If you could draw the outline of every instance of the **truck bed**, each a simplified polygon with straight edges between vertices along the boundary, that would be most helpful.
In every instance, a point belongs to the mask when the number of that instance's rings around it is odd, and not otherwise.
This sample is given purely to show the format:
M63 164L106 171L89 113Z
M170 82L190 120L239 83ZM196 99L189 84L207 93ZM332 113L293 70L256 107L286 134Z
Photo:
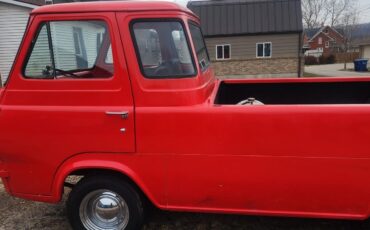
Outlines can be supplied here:
M226 82L221 82L219 88L214 104L233 105L249 98L253 98L266 105L298 105L321 104L370 104L370 81L336 82L303 82L260 82L256 83L248 82L244 83Z

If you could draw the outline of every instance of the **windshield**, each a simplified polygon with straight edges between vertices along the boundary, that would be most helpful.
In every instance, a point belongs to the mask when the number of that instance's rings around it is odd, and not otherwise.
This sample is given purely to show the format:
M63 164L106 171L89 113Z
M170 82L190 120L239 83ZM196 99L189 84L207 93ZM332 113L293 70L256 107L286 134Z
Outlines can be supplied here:
M163 78L177 78L195 76L196 72L192 55L191 54L189 43L183 25L178 21L141 21L133 23L132 30L139 62L143 75L148 78L160 79Z

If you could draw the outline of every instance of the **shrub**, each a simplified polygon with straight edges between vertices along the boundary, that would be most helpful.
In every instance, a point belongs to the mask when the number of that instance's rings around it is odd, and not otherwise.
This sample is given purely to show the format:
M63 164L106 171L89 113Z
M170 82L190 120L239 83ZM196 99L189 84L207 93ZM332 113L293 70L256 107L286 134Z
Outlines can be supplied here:
M336 63L336 59L335 55L329 55L326 59L326 63L324 64L332 64Z
M313 56L305 56L305 65L315 65L319 64L318 60L319 59Z

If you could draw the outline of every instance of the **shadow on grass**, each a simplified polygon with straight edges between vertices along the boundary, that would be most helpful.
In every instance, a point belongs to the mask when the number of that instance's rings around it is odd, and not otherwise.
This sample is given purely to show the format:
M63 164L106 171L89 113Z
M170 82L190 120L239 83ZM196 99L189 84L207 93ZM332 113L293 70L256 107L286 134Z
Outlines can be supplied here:
M179 230L186 230L190 229L199 230L206 230L210 229L221 230L232 230L237 229L244 230L366 230L370 229L369 221L356 221L334 220L311 219L293 218L263 217L250 216L232 215L206 214L186 213L166 212L155 209L150 214L143 229L146 230L170 230L174 229Z

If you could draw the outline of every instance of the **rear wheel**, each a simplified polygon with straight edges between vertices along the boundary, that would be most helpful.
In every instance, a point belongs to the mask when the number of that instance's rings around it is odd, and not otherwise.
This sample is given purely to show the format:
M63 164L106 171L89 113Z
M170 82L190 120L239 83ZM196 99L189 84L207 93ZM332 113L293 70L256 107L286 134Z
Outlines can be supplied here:
M117 177L101 176L93 176L82 179L72 190L67 201L67 205L68 217L73 228L79 230L83 229L92 230L107 230L140 229L143 222L143 205L139 195L135 188L125 181Z

